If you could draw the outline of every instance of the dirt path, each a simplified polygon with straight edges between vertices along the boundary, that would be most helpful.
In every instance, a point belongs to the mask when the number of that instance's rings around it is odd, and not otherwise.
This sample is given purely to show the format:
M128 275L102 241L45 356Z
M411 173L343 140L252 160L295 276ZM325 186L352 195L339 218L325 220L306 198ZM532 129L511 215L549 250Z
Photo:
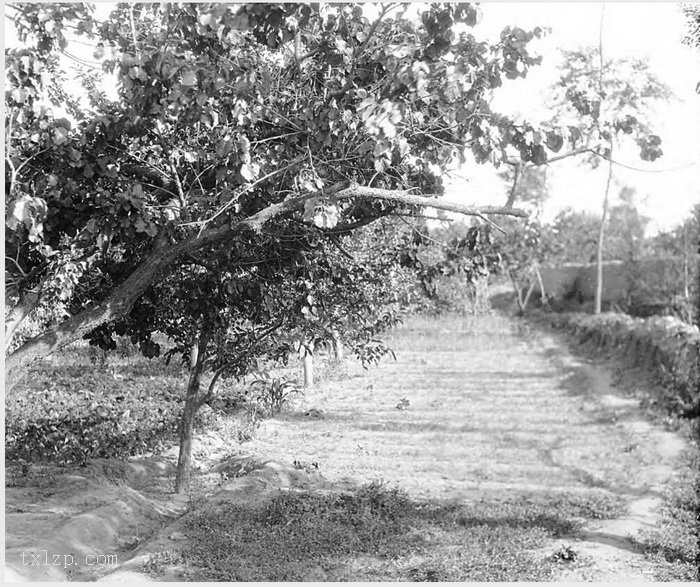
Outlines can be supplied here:
M307 394L296 411L282 418L266 422L254 441L244 449L259 457L273 455L282 462L318 463L319 470L328 480L382 481L399 485L415 497L460 501L509 499L514 495L545 496L558 492L579 492L593 500L617 499L629 512L622 518L586 522L582 532L547 546L543 555L569 544L579 555L576 564L563 567L561 580L653 580L651 564L638 549L633 537L641 530L654 526L662 489L674 472L674 464L686 444L680 437L650 424L643 416L636 401L612 386L610 374L600 367L572 356L554 335L534 332L512 320L495 316L474 321L469 319L443 320L436 323L415 319L396 333L391 342L397 353L397 361L388 360L366 372L352 366L349 379L327 382Z
M573 564L560 565L558 580L653 580L652 565L639 550L633 537L641 530L655 526L661 491L671 476L685 442L644 420L636 401L615 388L606 370L571 355L554 335L533 332L516 321L498 316L431 321L415 318L394 333L390 342L398 356L366 371L352 362L336 368L348 377L329 377L279 417L265 421L253 441L240 445L241 454L259 462L278 461L224 484L213 499L255 501L275 486L334 486L380 480L406 490L411 497L461 503L531 500L555 504L557 495L578 496L595 510L615 503L628 513L615 519L585 520L581 532L547 544L536 556L547 556L568 545L579 555ZM146 468L136 462L113 473L120 478L109 481L109 470L92 477L66 475L37 490L25 487L7 489L6 545L7 579L41 580L94 579L105 575L106 569L71 574L64 568L28 567L18 563L21 552L47 549L52 553L121 552L131 559L102 580L148 580L142 569L150 555L165 552L183 538L177 522L171 523L188 505L168 494L174 454L156 459ZM235 447L235 443L201 434L194 453L208 453L207 462ZM137 534L145 529L151 534L145 541ZM140 546L135 551L128 546L134 538ZM178 580L176 564L169 578Z

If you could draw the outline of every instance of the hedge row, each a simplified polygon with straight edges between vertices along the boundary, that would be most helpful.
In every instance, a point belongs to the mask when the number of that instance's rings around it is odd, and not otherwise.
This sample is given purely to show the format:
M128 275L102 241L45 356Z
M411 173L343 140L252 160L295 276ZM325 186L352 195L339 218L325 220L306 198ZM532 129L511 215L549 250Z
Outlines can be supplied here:
M645 368L657 376L669 393L669 407L675 413L686 416L700 416L700 332L697 328L672 317L633 318L625 314L615 313L604 313L597 315L578 313L564 313L549 317L552 327L569 331L578 342L592 346L598 351L622 357L632 366Z

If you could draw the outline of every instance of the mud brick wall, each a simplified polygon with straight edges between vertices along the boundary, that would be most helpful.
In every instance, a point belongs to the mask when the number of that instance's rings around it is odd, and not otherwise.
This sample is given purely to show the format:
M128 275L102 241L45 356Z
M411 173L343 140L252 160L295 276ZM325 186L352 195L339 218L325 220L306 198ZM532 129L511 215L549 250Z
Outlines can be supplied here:
M629 291L633 291L638 299L645 299L651 302L661 301L683 291L683 259L678 257L643 259L633 265L622 261L611 261L603 263L603 302L618 302L624 300ZM566 264L556 267L541 267L541 273L545 290L548 295L552 295L557 299L563 299L566 294L575 290L581 295L583 301L594 300L596 283L596 264ZM690 259L689 268L689 277L691 284L697 280L700 255ZM538 287L535 293L539 293Z

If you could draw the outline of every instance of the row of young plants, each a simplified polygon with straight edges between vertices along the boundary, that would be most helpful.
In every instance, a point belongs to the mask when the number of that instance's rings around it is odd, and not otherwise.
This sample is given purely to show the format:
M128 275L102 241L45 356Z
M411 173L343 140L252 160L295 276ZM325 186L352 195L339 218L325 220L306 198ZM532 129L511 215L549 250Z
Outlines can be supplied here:
M568 330L578 342L590 345L597 350L623 357L632 365L648 369L660 379L666 394L665 401L667 407L673 414L685 417L700 417L700 330L674 317L634 318L622 313L605 313L594 315L579 313L562 313L551 316L550 322L553 327Z
M31 384L6 398L5 447L8 462L29 464L47 462L57 465L82 465L95 458L121 458L158 452L176 440L185 397L186 368L136 356L125 362L124 357L99 361L100 364L87 366L94 360L93 347L72 349L62 354L60 367L45 362L33 370ZM228 381L220 387L218 394L195 415L195 429L203 429L214 425L218 418L237 415L241 423L240 440L245 440L261 420L278 412L290 397L302 391L290 378L273 371L263 371L242 382Z

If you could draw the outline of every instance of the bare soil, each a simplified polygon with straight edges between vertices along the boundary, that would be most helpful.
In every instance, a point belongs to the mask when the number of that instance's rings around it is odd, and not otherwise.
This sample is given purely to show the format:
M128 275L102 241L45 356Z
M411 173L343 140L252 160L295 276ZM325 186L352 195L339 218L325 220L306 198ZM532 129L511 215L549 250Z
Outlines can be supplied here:
M532 556L546 557L568 547L577 554L572 562L558 566L558 581L653 581L655 564L644 555L635 536L657 524L663 490L677 471L685 443L681 437L647 420L637 400L615 384L609 369L571 354L557 335L535 331L520 321L500 316L431 320L416 317L392 334L389 341L397 355L366 371L352 361L328 369L324 380L279 416L265 421L252 441L237 446L220 431L200 437L197 452L202 470L200 494L210 499L255 504L278 488L332 488L377 480L403 488L411 497L452 503L497 502L521 495L525 499L550 499L558 494L619 502L625 513L614 519L586 519L577 533L552 541ZM148 580L147 565L160 555L159 580L174 580L181 576L182 566L164 556L183 539L180 516L188 507L187 501L170 494L174 457L174 451L160 457L123 463L95 463L90 469L46 475L6 489L6 580ZM119 553L120 567L25 565L19 555L45 551L52 554L73 554L81 562L88 553ZM229 458L232 450L240 451L237 458Z

